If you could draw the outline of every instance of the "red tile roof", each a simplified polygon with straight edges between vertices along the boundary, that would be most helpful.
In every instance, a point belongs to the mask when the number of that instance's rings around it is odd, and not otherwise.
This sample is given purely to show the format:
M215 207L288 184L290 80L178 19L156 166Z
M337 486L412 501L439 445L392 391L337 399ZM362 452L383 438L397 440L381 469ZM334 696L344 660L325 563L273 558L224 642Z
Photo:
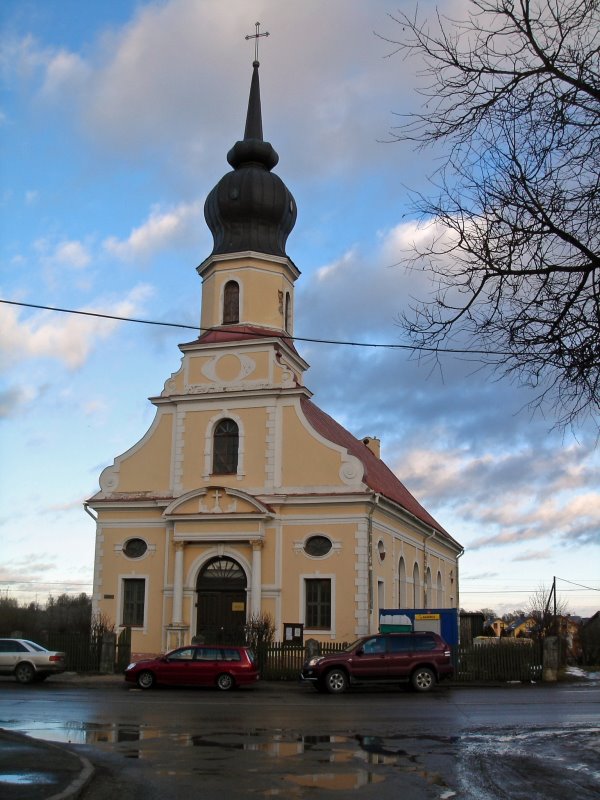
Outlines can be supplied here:
M186 344L202 343L203 344L227 342L233 342L246 340L267 338L270 339L277 338L283 340L291 349L295 351L295 347L292 338L287 335L282 331L250 325L232 325L224 327L210 329L201 334L201 336L193 342L185 343Z
M448 537L453 539L436 520L426 511L382 460L376 457L374 453L363 443L332 418L315 405L311 400L301 397L301 407L307 419L313 428L322 436L330 441L343 447L352 455L358 458L364 466L364 482L374 491L399 505L422 522Z

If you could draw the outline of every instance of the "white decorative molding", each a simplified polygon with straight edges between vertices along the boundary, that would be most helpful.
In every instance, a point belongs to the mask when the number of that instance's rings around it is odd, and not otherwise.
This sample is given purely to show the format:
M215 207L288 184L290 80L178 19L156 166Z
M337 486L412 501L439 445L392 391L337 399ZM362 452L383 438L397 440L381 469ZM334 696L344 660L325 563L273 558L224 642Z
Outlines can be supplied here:
M168 396L176 394L177 387L177 383L176 379L183 371L183 363L177 371L172 373L170 377L165 381L163 391L161 392L161 396Z
M364 472L364 467L361 461L354 456L348 454L343 459L339 472L340 479L347 485L361 485Z
M246 354L230 353L225 354L218 354L204 364L202 368L202 374L214 383L225 387L241 381L253 372L256 368L256 362ZM227 357L228 358L234 357L238 359L239 363L239 369L235 377L228 381L224 381L217 376L218 362ZM189 386L190 391L197 386Z
M119 465L114 464L104 469L101 474L99 480L101 491L107 493L111 493L117 490L119 479Z

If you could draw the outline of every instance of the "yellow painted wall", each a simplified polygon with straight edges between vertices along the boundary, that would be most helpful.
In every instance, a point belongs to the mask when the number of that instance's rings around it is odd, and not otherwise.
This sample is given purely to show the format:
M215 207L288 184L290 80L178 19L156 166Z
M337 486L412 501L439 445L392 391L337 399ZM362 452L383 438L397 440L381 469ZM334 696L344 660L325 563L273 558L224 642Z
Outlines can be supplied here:
M240 286L240 324L251 324L282 329L284 325L284 294L288 292L293 296L293 286L287 266L276 262L269 262L256 259L241 259L236 261L214 262L204 275L202 290L202 325L204 329L222 325L222 301L224 284L231 280L237 281Z
M324 443L310 433L304 426L299 418L295 407L288 406L283 408L282 475L282 481L284 485L295 486L322 486L343 485L339 475L341 460L339 449ZM307 475L306 464L310 464L310 471ZM302 458L298 457L301 452Z
M136 446L135 451L123 456L119 459L119 473L118 492L153 492L168 493L170 486L170 472L171 464L169 455L171 451L173 424L173 413L159 411L156 427L148 438L144 439Z

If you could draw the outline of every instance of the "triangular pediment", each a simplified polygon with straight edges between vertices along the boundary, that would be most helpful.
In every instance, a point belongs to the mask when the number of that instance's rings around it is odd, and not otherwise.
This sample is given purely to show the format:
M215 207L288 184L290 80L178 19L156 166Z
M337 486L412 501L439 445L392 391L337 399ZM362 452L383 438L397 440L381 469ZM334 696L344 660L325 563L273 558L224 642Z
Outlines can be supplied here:
M164 516L173 519L185 517L226 516L271 516L268 508L251 495L239 490L221 486L211 486L189 492L176 499L165 509Z

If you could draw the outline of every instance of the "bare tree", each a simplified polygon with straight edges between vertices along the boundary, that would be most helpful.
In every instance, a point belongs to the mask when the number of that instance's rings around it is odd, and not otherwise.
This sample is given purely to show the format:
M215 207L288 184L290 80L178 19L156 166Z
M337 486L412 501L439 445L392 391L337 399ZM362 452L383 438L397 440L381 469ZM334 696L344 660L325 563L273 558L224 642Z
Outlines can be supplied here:
M433 220L445 233L406 257L407 264L431 272L435 286L434 298L419 302L400 320L416 345L438 352L459 343L477 351L477 359L536 388L538 402L545 398L556 403L557 424L573 423L580 415L596 415L600 401L600 23L599 0L471 0L467 20L455 21L439 16L430 24L401 14L392 17L402 28L401 40L385 39L395 45L393 53L424 58L423 111L409 115L393 133L394 139L415 141L419 147L443 145L441 166L430 175L434 189L431 197L417 196L416 205L425 220Z
M529 598L528 601L526 614L536 621L537 633L541 638L556 632L555 628L554 607L554 603L549 603L550 596L552 591L542 584ZM567 601L559 596L556 596L556 614L558 618L569 614Z

